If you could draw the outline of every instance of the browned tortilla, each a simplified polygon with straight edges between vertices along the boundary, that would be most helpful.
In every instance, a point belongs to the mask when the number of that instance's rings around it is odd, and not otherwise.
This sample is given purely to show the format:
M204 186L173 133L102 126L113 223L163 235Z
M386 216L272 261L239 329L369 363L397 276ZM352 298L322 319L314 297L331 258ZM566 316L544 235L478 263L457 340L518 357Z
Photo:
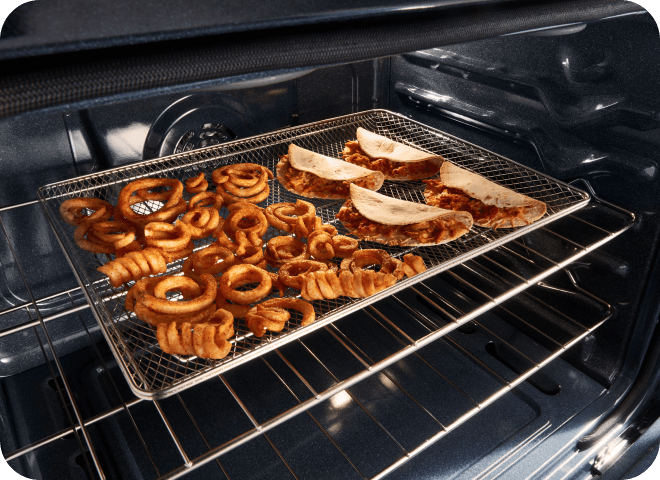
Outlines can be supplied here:
M373 182L374 189L379 189L384 181L384 175L380 172L373 171L347 162L322 155L291 144L288 150L288 156L282 157L289 161L280 161L276 167L278 179L286 189L303 196L314 198L347 198L346 194L342 196L331 192L314 189L307 191L301 191L285 178L290 169L301 172L318 183L318 179L324 179L327 185L333 182L347 183L358 182Z
M361 127L358 127L356 135L360 147L365 154L372 158L381 158L398 162L416 162L428 160L437 160L441 162L444 160L442 156L429 153L414 148L369 131Z
M509 189L491 181L480 175L468 171L448 162L444 162L440 170L439 181L447 187L457 189L463 192L468 196L479 200L485 204L497 207L506 215L506 209L521 209L522 218L514 217L502 223L501 219L475 219L474 223L478 226L507 228L527 225L539 219L546 213L547 207L545 203Z
M472 219L470 214L466 212L456 212L418 203L401 200L386 196L351 184L350 188L351 201L356 210L365 218L375 223L397 229L397 227L441 220L449 223L458 222L465 227L465 232L451 235L443 241L438 243L422 243L411 238L405 237L397 238L383 237L379 235L369 236L360 235L364 240L376 241L392 245L411 246L429 246L454 240L469 230L472 225Z

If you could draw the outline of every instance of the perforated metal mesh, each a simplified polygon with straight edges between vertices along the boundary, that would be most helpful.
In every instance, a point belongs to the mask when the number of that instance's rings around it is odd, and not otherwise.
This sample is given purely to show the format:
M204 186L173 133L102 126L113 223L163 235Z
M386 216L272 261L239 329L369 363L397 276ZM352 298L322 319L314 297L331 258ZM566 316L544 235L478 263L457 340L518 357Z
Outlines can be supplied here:
M273 349L393 293L526 233L585 205L590 199L586 193L492 153L431 128L390 112L377 110L320 122L191 152L167 157L43 187L38 192L48 217L77 276L90 301L107 340L133 391L142 398L158 398L165 397ZM139 320L124 308L124 295L132 283L118 289L110 287L105 276L95 269L113 257L107 255L93 254L77 248L73 240L74 229L59 218L59 206L67 199L84 196L100 198L115 204L122 188L131 181L144 177L166 177L184 180L204 171L209 181L214 169L227 164L250 162L264 165L274 171L279 155L285 154L290 143L333 157L339 158L346 141L354 139L358 125L408 145L440 155L458 165L547 204L547 215L532 225L515 229L492 230L474 226L468 234L455 241L439 246L415 248L385 247L379 244L362 241L361 248L384 248L393 256L399 257L410 251L422 256L428 268L427 272L399 282L393 287L366 299L341 298L313 302L318 319L311 325L300 327L300 316L293 315L281 333L268 332L261 338L254 337L242 320L237 320L230 354L221 361L165 354L159 348L154 329ZM380 193L410 201L424 203L422 182L385 182ZM314 200L318 215L327 223L333 223L343 235L348 233L334 217L344 201ZM261 206L281 202L294 202L300 197L286 190L275 180L270 182L270 195ZM146 213L160 207L159 202L145 202L134 206L135 211ZM183 260L169 265L167 275L179 273ZM210 237L195 242L195 249L203 248L214 240ZM281 232L270 227L265 235L264 243ZM285 296L297 296L299 292L289 289ZM228 212L222 208L221 215L226 216Z

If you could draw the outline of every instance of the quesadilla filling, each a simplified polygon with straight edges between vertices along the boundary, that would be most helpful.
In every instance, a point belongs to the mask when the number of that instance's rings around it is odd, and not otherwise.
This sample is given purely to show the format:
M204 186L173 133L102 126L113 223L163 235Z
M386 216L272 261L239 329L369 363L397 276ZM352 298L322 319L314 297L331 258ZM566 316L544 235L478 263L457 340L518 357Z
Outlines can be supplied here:
M428 205L434 206L445 209L457 211L465 211L471 214L476 224L487 223L494 228L509 226L513 226L513 221L517 219L527 224L532 223L525 218L525 207L500 208L492 205L487 205L480 200L471 197L467 195L462 191L458 189L446 187L443 183L438 180L423 180L427 185L424 193Z
M377 237L390 240L388 244L395 245L400 244L402 237L409 238L421 243L435 244L455 238L468 232L468 228L462 223L455 219L438 219L406 225L386 225L369 220L360 213L349 198L336 216L351 233L361 238Z
M426 160L415 162L397 162L382 158L378 159L373 159L367 156L359 146L358 141L348 141L342 153L342 158L347 162L372 170L381 172L388 178L409 178L407 177L422 178L429 177L437 174L440 167L436 162Z
M373 176L365 177L360 179L347 181L325 179L311 173L296 169L290 163L288 155L282 155L278 164L278 179L284 179L288 184L287 188L291 189L301 194L309 193L338 195L345 198L349 197L349 188L350 184L354 184L358 186L372 190L375 190L377 186L377 181Z

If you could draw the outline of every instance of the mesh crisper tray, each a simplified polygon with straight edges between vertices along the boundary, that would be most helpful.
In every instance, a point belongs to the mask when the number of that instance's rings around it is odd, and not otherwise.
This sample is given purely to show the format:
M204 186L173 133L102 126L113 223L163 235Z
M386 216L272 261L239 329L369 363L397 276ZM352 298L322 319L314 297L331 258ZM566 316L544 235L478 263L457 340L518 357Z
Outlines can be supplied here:
M152 399L165 397L263 354L395 292L401 290L580 208L588 203L590 197L585 192L456 138L388 111L374 110L288 129L94 174L42 187L39 191L39 197L66 255L92 307L108 342L134 393L141 398ZM423 274L398 282L391 288L365 299L340 298L313 302L318 317L313 324L301 328L300 317L292 313L291 319L280 333L267 332L262 338L255 338L240 319L235 322L235 335L231 352L222 361L164 354L159 348L154 330L124 309L124 295L132 283L119 289L110 287L105 276L95 269L113 257L90 253L76 247L73 238L74 229L59 218L59 206L65 200L77 197L97 197L115 204L120 191L128 182L145 177L166 177L184 180L203 171L209 181L213 170L225 164L248 162L262 164L274 171L279 155L285 154L290 143L333 157L339 157L346 141L353 140L358 126L421 149L438 154L458 165L547 204L547 214L534 224L516 229L495 230L476 227L460 239L440 246L412 248L390 247L368 242L361 242L361 248L385 248L392 256L399 257L411 251L422 256L428 268ZM379 193L423 204L423 182L385 182ZM314 200L318 215L327 223L334 223L342 235L348 233L334 217L344 202L335 200ZM262 205L283 202L295 202L299 197L282 188L277 180L272 180L269 198ZM183 260L168 265L168 275L180 273ZM158 208L159 204L147 202L133 206L137 211ZM213 242L212 236L195 242L196 250ZM264 241L283 233L270 227ZM288 288L286 296L297 296L299 292ZM220 213L225 217L228 212L223 208Z

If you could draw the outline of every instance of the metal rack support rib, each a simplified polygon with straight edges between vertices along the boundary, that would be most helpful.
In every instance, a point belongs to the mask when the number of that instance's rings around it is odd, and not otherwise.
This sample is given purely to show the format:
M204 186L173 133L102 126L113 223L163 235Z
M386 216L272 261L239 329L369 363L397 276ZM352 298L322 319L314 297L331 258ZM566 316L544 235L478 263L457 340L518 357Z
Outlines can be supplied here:
M0 216L0 225L22 279L40 325L47 341L49 348L57 367L61 379L64 386L78 423L83 434L84 439L93 461L101 479L103 480L105 477L93 445L81 417L80 411L73 396L64 371L40 312L25 274L20 261L15 251L3 220ZM53 373L52 377L63 405L64 401L63 395ZM52 371L52 366L41 344L46 363ZM68 409L64 409L73 429L74 424ZM76 429L74 433L82 451L83 447ZM36 335L39 340L38 332L34 326ZM89 468L86 456L85 462Z
M41 204L61 246L79 281L116 359L134 394L146 399L159 399L174 394L199 382L233 368L297 339L394 293L544 226L585 206L590 200L589 195L581 190L474 145L392 112L374 110L291 128L271 133L118 168L42 187L39 191ZM302 327L294 317L279 333L268 332L261 338L251 337L242 321L236 322L232 351L222 360L189 359L184 365L161 351L154 333L131 313L124 311L122 303L107 297L111 290L119 297L125 290L108 288L97 267L108 260L78 249L72 239L72 229L60 220L59 205L64 199L82 195L102 198L114 203L120 188L136 178L162 176L182 179L203 168L207 173L223 164L253 162L273 168L278 157L291 142L337 157L346 141L353 139L357 126L366 127L395 139L441 155L454 163L546 202L549 213L534 223L514 229L489 230L476 227L465 236L449 244L429 247L415 251L423 256L429 270L414 277L403 279L387 289L367 298L353 299L343 296L336 299L315 301L317 320L313 323ZM418 182L386 182L381 192L406 200L423 203L422 184ZM326 222L334 221L341 202L316 199L316 213ZM270 182L269 203L296 201L298 197L282 187L276 179ZM510 297L553 271L545 271L511 290ZM131 206L145 214L151 209L147 201ZM392 255L403 255L405 249L374 245L389 250ZM263 241L282 234L271 226ZM170 265L168 274L178 274L181 265ZM207 240L196 240L196 247L201 248ZM342 224L336 223L341 234L346 233ZM554 272L564 266L558 263ZM483 311L493 306L485 305Z
M340 383L320 394L311 389L315 397L308 402L304 402L280 416L270 421L260 424L255 421L245 406L244 410L247 416L253 419L253 430L190 461L189 464L158 478L176 478L188 471L190 466L198 467L272 428L298 413L324 400L356 383L355 378ZM564 345L556 352L524 373L513 382L507 382L500 378L504 387L482 402L478 402L462 392L474 405L472 409L450 424L446 426L435 420L430 413L428 415L441 427L441 431L416 448L410 451L406 451L403 457L389 468L379 473L375 478L381 478L389 472L416 455L467 420L477 412L498 399L508 391L521 383L538 370L558 356L566 349L578 342L602 324L604 319L593 327L585 330L583 334ZM34 444L12 453L5 458L9 459L15 458L66 434L72 431L68 430L54 435L38 444ZM136 399L110 411L87 420L84 425L91 425L126 408L129 408L143 400ZM380 371L388 365L402 357L400 353L371 366L362 373L368 375ZM422 320L418 311L409 308L410 313L424 326L429 329L428 325L438 325L430 319L426 318ZM221 376L223 382L237 402L242 403L240 398ZM386 322L391 322L384 314L372 307ZM417 403L415 399L395 382L396 386ZM428 336L417 342L417 346L426 340L424 345L428 344ZM282 354L278 352L288 366L292 366ZM319 423L315 421L318 427L328 434ZM350 347L346 347L352 355L356 355ZM337 329L333 324L325 329ZM469 352L464 352L478 362ZM285 382L280 377L280 381L286 386ZM443 378L441 372L435 372ZM180 399L181 403L185 408L185 403ZM293 394L287 385L288 390Z
M525 357L533 366L508 382L472 354L453 341L447 334L471 321L481 325L485 332L496 338L497 334L482 326L477 318L485 311L503 302L562 269L621 233L634 224L634 215L629 217L630 223L611 232L572 214L568 216L603 232L602 238L592 244L584 246L555 232L549 227L543 228L544 233L576 246L576 251L569 257L555 261L515 239L497 248L516 256L544 270L526 278L508 269L486 253L444 273L466 288L480 293L487 301L469 312L461 310L421 282L416 290L438 306L450 322L443 326L395 296L391 297L430 333L416 340L397 327L395 322L373 305L364 310L367 316L399 342L401 348L393 354L377 362L368 357L336 324L319 325L337 341L341 349L358 360L364 369L341 382L327 367L336 384L324 391L318 393L278 348L272 349L312 394L312 398L302 401L264 357L259 357L299 404L261 423L252 416L247 406L221 373L217 377L252 424L252 428L221 445L211 447L183 399L177 393L178 400L209 450L193 459L189 457L177 434L159 404L153 403L183 462L181 466L162 475L151 456L149 446L134 422L133 426L156 472L157 480L177 478L214 460L224 475L228 476L219 460L220 456L262 435L294 478L296 474L266 432L304 411L358 474L366 478L309 409L365 379L379 373L389 378L397 388L417 405L440 430L413 449L406 450L354 396L350 397L402 451L402 457L371 478L381 478L417 455L517 386L596 329L609 317L610 313L588 328L565 314L566 319L581 327L580 334L564 344L541 332L523 318L518 319L553 342L558 348L541 361L535 362L504 340L504 344ZM479 402L452 383L438 369L430 368L470 401L471 409L444 426L416 399L389 375L384 369L411 354L425 362L420 349L439 340L448 343L482 366L500 383L501 387ZM69 427L7 454L5 460L17 459L73 432L83 452L81 433L101 478L105 478L87 428L120 413L125 413L132 422L132 407L146 400L136 398L126 401L119 396L122 404L87 419L82 418L45 323L89 308L89 303L75 305L72 295L77 289L66 290L37 299L33 295L1 217L0 223L31 300L0 311L0 316L24 309L30 320L0 332L1 338L33 327L40 342L39 332L43 331L63 384L63 390L56 381L60 401L65 405L64 396L68 396L74 411L75 419L69 415ZM462 268L470 268L474 262L490 272L508 290L492 298L461 276ZM43 316L40 309L44 303L60 296L69 296L70 306ZM519 248L532 252L550 266L544 269L514 249ZM105 363L80 315L79 319L97 358L107 372ZM495 271L500 269L521 282L514 284ZM582 291L604 307L608 305L574 283L575 288ZM55 380L55 375L46 351L42 344L42 352ZM301 334L294 339L306 348ZM119 395L119 388L112 381L113 389ZM36 321L30 316L32 311L37 316ZM603 202L625 214L623 210Z
M388 366L418 350L477 317L484 308L478 308L468 313L462 312L444 300L447 307L457 311L458 317L445 312L452 322L442 328L429 319L420 319L418 312L401 302L420 323L432 332L414 342L408 337L410 344L405 346L395 354L375 364L364 363L363 354L356 351L349 345L350 341L333 325L323 327L332 335L336 337L347 351L360 360L364 367L363 371L323 392L319 393L314 391L306 380L294 369L294 373L305 382L314 396L288 411L260 424L249 413L246 407L242 407L253 423L254 428L222 445L215 447L204 454L184 462L183 466L159 477L161 479L179 477L191 469L215 460L223 454L283 423L294 416L327 399L366 378L381 371ZM544 361L537 364L514 381L509 383L492 397L483 402L479 403L467 396L474 406L467 414L446 426L441 424L442 431L415 449L406 452L398 462L379 474L376 478L380 478L390 471L414 456L465 421L478 411L502 396L507 391L523 382L536 371L551 361L583 338L600 325L601 322L590 329L586 329L582 334L566 344L560 344L553 340L560 348ZM42 440L9 453L5 458L13 459L32 451L68 434L85 428L122 411L127 411L142 400L134 399L108 411L88 419L71 427L54 434ZM533 277L535 281L542 279L593 250L603 241L589 246L560 262L555 262L545 275ZM491 306L500 304L514 294L507 292L487 302ZM239 405L243 402L221 376L221 378ZM163 416L163 422L174 439L176 435L169 426L166 417ZM606 238L610 239L626 229L614 232L609 232ZM277 354L292 368L291 363L276 349ZM386 322L392 325L385 315L379 312L379 316ZM482 256L483 262L493 262L488 256ZM346 460L355 467L337 445L335 444ZM533 253L549 261L540 251ZM504 251L516 253L508 247L502 247ZM67 384L64 385L70 398L72 396ZM451 270L448 275L460 275ZM317 426L323 430L319 422L314 419ZM519 247L530 248L518 242ZM57 317L66 315L60 312ZM324 431L325 435L331 439L328 433ZM391 329L385 329L392 335ZM441 372L435 372L442 376ZM500 277L501 282L504 278Z
M290 418L318 403L348 388L363 379L383 369L404 357L408 355L408 349L415 351L428 344L437 338L434 334L429 334L416 342L414 346L410 345L393 355L345 381L341 382L315 397L266 422L259 424L255 423L254 429L191 460L195 466L201 466L230 451L257 436L284 422ZM509 382L504 381L505 386L480 403L473 400L476 406L413 450L405 452L404 456L398 461L372 478L382 478L390 472L420 453L438 440L464 423L480 410L491 404L512 389L519 385L543 367L555 359L566 350L580 341L605 322L609 317L609 313L605 318L563 346L544 360L536 364L513 381ZM187 467L181 467L159 478L159 480L178 478L187 472ZM464 351L476 361L482 363L469 353ZM236 401L241 400L235 395ZM411 313L419 314L411 310Z

